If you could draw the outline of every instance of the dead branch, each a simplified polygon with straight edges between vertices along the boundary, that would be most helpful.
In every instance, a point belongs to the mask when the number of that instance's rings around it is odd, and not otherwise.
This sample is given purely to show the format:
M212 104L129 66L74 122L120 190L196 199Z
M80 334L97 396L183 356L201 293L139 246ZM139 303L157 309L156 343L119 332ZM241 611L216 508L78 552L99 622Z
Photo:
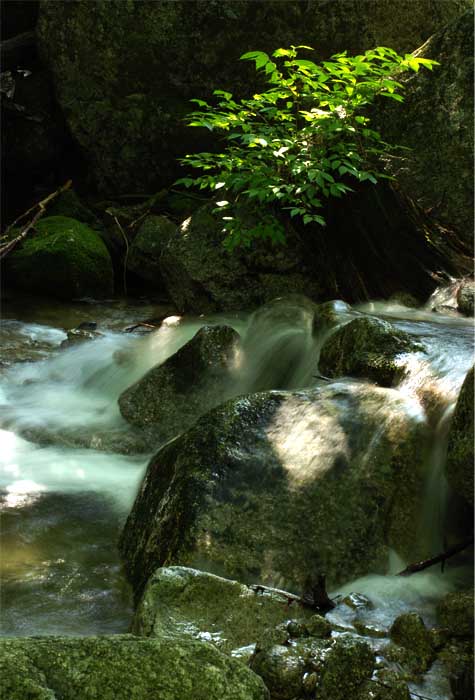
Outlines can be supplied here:
M0 246L0 259L2 259L17 246L17 244L24 240L29 233L34 227L37 222L44 214L48 205L59 195L70 188L72 184L72 180L68 180L65 185L61 187L36 204L19 217L7 228L3 238L5 238L18 222L22 220L37 208L38 210L32 219L20 233L18 236Z
M470 537L436 556L429 559L414 563L408 566L396 575L400 576L407 576L429 568L439 563L444 562L448 559L467 548L474 543L474 536Z

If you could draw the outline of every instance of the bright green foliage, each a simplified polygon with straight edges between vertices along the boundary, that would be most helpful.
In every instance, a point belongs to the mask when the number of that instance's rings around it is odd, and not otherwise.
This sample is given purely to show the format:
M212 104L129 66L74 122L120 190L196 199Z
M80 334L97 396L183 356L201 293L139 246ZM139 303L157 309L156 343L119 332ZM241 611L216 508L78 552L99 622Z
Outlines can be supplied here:
M222 211L227 245L248 244L253 237L269 238L274 242L284 241L284 228L270 215L259 217L259 211L269 205L289 210L291 217L300 217L305 225L312 222L325 226L321 211L326 197L340 197L351 190L351 180L375 182L384 175L378 171L378 159L396 148L383 141L379 133L371 128L366 108L379 95L401 102L403 86L394 76L408 70L418 71L421 65L431 69L437 62L408 55L401 57L392 49L381 47L350 58L345 51L318 65L309 60L298 58L300 49L312 50L304 45L278 50L270 56L257 50L244 54L241 59L255 62L256 69L264 74L268 89L247 99L235 100L230 92L215 90L217 105L211 105L202 100L192 100L199 108L188 116L188 125L223 133L226 146L222 152L188 155L180 162L203 172L199 177L184 177L177 183L225 193L216 204ZM254 208L259 223L247 231L235 213L235 205L242 197Z

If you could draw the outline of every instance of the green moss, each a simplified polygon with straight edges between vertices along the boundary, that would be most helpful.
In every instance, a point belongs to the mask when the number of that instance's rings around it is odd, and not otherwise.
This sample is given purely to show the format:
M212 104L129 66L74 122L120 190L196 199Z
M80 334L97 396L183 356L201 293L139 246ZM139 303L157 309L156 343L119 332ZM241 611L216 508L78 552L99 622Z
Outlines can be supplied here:
M428 669L435 656L431 636L422 619L416 612L409 612L398 616L391 627L390 632L391 640L405 650L405 663L415 672L422 672Z
M438 622L445 628L446 628L451 636L458 637L473 637L474 631L474 591L472 590L451 593L444 597L439 603L437 607Z
M446 470L449 483L457 494L473 507L474 501L474 367L468 373L462 386L457 402L449 433Z
M8 283L27 291L38 292L65 299L87 296L94 297L104 297L113 293L113 275L111 259L105 246L98 234L86 225L68 217L52 216L40 220L35 226L35 233L26 238L24 242L8 256L6 266L6 278Z
M353 697L363 683L371 678L376 660L369 644L354 639L348 636L342 635L336 639L333 645L325 657L325 662L318 690L318 697L322 700L346 700Z

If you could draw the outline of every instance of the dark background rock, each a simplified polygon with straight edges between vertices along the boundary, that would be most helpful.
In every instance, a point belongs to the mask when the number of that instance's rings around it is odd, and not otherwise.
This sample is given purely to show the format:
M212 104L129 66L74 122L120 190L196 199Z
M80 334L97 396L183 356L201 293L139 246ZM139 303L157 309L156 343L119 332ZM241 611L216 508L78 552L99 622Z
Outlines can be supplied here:
M468 373L464 381L458 398L449 432L446 469L448 481L456 494L472 507L474 503L474 381L474 369L472 368Z

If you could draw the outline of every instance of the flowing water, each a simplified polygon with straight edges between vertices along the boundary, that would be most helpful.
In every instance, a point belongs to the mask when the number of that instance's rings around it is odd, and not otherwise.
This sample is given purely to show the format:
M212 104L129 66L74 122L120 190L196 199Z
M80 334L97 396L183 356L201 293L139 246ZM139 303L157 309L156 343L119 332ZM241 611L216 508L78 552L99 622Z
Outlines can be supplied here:
M1 559L3 635L50 634L90 634L126 631L131 615L129 590L122 576L115 544L149 457L140 447L140 439L120 416L117 400L121 392L151 368L173 354L205 324L228 324L240 333L244 341L235 361L231 394L274 388L291 389L319 385L317 356L326 332L314 335L312 307L304 301L295 299L285 303L269 305L255 312L194 318L171 316L155 332L145 335L122 332L124 327L141 320L165 315L162 307L119 302L107 305L71 305L40 301L7 303L3 310L0 379L0 485L2 497ZM435 436L427 478L427 507L422 516L422 530L427 534L428 555L440 551L446 498L444 467L447 432L458 391L473 360L473 327L471 321L451 314L447 315L380 302L351 309L341 302L334 307L342 324L363 313L387 319L420 340L426 351L401 359L407 374L398 390L423 402ZM379 602L373 616L386 626L400 611L415 608L425 613L430 623L434 600L458 584L464 572L455 567L443 576L435 569L405 580L392 576L369 576L344 587L366 593ZM84 322L97 321L98 338L61 349L67 330ZM432 687L432 698L451 697ZM402 561L392 566L402 568Z

